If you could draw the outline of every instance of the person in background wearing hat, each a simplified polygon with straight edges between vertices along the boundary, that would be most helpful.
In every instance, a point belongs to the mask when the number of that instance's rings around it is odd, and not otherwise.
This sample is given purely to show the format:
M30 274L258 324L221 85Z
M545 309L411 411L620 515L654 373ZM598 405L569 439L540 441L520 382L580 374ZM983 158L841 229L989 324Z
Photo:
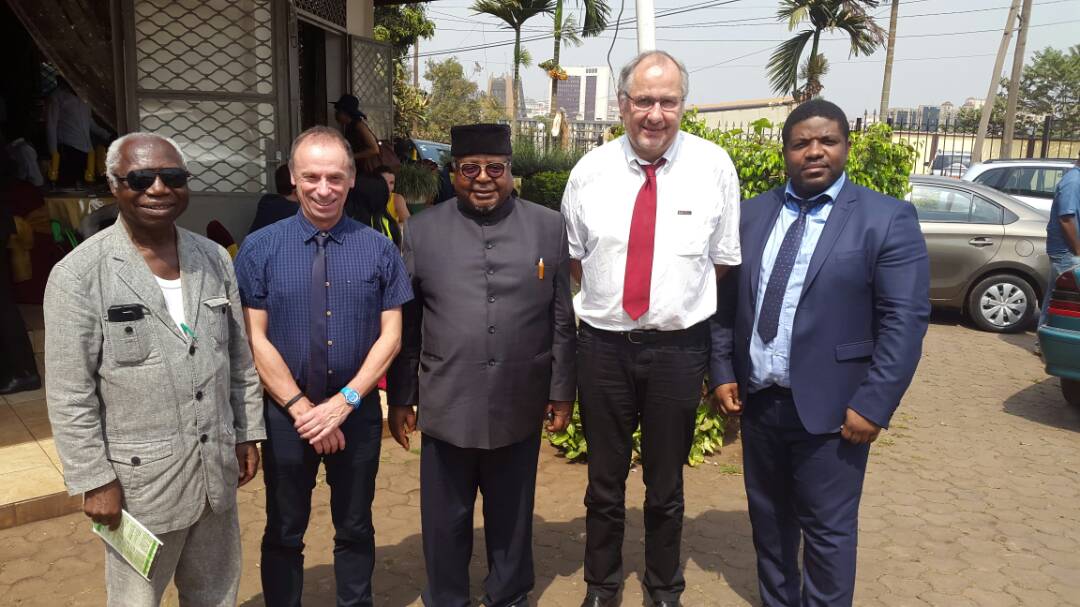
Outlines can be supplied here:
M473 513L477 489L482 492L488 567L483 605L498 607L526 605L535 581L531 545L535 481L542 419L550 432L564 429L569 421L576 389L574 362L575 332L569 281L569 248L563 219L558 213L512 196L510 128L505 125L479 124L451 128L456 198L410 218L404 226L403 254L416 299L405 307L402 351L390 369L389 381L389 423L392 436L407 450L418 418L421 431L421 516L428 585L421 596L428 607L470 606L469 563L472 555Z
M357 172L369 176L379 164L379 144L377 139L366 122L366 115L361 111L358 98L352 95L345 94L332 104L335 110L335 121L342 127L342 132L352 149Z

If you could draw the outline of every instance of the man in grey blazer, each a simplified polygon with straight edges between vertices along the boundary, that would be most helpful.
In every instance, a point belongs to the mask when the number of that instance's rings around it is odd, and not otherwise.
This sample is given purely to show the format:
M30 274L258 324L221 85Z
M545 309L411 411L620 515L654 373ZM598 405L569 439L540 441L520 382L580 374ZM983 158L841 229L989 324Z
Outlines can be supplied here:
M550 431L566 428L576 391L574 360L576 339L569 283L569 254L565 227L560 214L512 195L510 128L505 125L470 125L451 128L457 198L408 219L402 251L413 282L414 302L406 306L401 352L389 376L389 426L394 437L405 449L417 420L416 404L422 436L421 465L421 514L428 585L421 598L428 607L461 607L470 605L468 566L472 553L473 508L478 488L484 496L484 521L488 567L483 604L489 607L525 606L534 583L531 543L536 471L542 421L546 412Z
M241 550L235 490L255 476L259 455L254 442L265 438L260 385L245 333L236 281L229 254L215 243L174 225L188 205L188 174L183 154L173 140L149 133L133 133L112 143L105 158L109 182L120 212L120 221L84 242L55 266L48 280L44 302L46 387L49 414L69 493L84 495L84 511L91 519L115 529L120 523L122 507L163 541L150 581L145 580L112 549L106 549L106 579L109 606L157 606L169 581L174 578L183 605L235 605L240 573Z

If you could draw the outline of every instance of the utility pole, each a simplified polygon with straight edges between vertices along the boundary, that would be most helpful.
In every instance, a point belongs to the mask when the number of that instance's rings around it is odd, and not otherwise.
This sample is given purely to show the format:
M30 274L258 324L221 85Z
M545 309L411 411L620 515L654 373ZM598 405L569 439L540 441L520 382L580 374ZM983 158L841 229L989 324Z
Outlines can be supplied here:
M419 36L414 44L413 69L413 88L419 88Z
M971 155L971 162L974 164L982 161L982 148L984 144L997 90L1000 85L999 81L1008 47L1012 37L1013 25L1016 20L1021 0L1013 0L1008 15L996 58L988 90L982 110L974 148Z
M1022 75L1027 34L1032 8L1032 0L1024 0L1020 15L1019 29L1014 52L1012 70L1008 90L1007 107L1004 122L1004 129L1002 147L1003 157L1012 157L1012 146L1014 137L1019 85Z
M888 115L888 111L895 46L897 18L898 14L899 0L892 0L891 6L889 30L887 44L887 50L880 105L878 115L878 121L885 121Z
M655 34L654 0L636 0L637 33L638 49L639 53L656 49Z

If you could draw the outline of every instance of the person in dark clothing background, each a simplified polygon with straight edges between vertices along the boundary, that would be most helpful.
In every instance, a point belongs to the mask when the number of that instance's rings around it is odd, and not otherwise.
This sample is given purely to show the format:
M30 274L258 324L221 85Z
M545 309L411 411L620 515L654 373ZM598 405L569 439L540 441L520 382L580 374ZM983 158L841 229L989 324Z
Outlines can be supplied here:
M8 394L41 388L41 379L37 370L32 348L22 316L13 298L13 288L10 273L10 260L8 252L8 241L16 232L13 212L5 198L0 200L0 341L4 344L0 351L0 394ZM0 157L0 191L7 191L15 181L16 164L14 160L5 155Z
M375 168L380 165L380 153L378 140L366 122L366 115L361 111L358 98L352 95L345 94L332 104L335 110L335 121L342 127L342 132L352 149L357 175L371 175Z
M370 227L391 240L400 248L401 240L401 232L397 223L388 213L386 207L390 192L387 182L380 176L374 177L356 174L354 187L350 190L345 209L345 213L351 218L364 225Z
M276 194L269 193L262 196L258 202L256 214L249 230L249 234L278 221L295 215L299 207L298 200L295 193L295 187L292 183L288 164L283 164L275 171L275 182Z

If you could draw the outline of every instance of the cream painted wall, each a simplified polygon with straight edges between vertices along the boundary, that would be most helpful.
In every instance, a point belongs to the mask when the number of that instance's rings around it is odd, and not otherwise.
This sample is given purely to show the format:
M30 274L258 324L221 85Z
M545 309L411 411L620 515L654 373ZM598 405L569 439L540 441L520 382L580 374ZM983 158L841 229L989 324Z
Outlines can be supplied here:
M374 16L374 6L372 0L347 0L346 7L346 28L349 34L369 38L373 38Z

